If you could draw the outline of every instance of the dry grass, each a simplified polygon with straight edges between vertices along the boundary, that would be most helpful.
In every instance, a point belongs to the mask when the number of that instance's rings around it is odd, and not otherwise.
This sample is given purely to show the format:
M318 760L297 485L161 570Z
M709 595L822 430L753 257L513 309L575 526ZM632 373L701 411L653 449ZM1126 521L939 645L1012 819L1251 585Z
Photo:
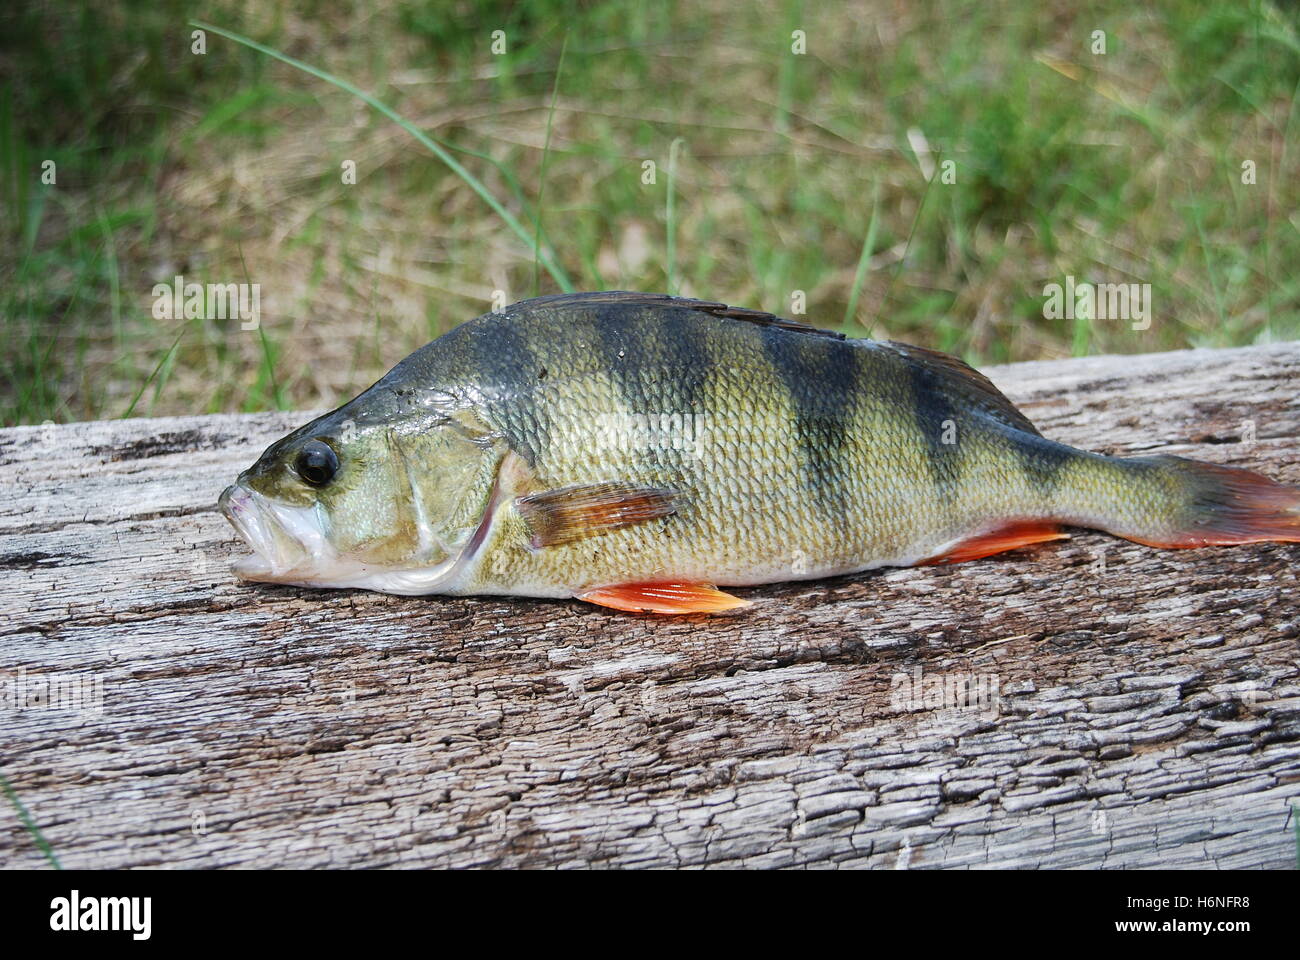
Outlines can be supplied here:
M1236 343L1299 335L1300 287L1288 268L1300 251L1294 192L1300 161L1294 148L1295 21L1264 3L1259 13L1196 26L1181 3L1154 11L1125 4L1053 5L1047 13L970 3L954 14L924 5L878 2L839 7L769 1L746 11L725 5L676 12L663 24L639 5L590 3L561 23L541 3L531 16L466 3L434 29L411 26L416 4L354 4L346 14L283 16L267 6L228 12L230 26L373 91L434 138L484 153L499 165L458 155L530 228L545 163L543 227L579 289L666 289L666 190L669 144L682 137L675 229L681 292L789 314L793 290L806 291L810 322L841 325L879 182L879 230L850 331L911 340L986 361ZM472 192L402 131L344 93L276 62L253 68L234 44L210 35L207 68L220 79L196 85L159 128L159 160L150 179L88 175L48 208L35 246L56 249L104 210L143 207L148 216L84 238L113 252L113 282L97 273L66 317L55 308L77 281L77 259L55 267L7 317L56 360L25 374L49 379L48 402L11 402L8 421L118 416L155 371L136 413L332 406L366 386L417 345L488 308L495 289L513 299L556 289L525 247ZM225 321L156 322L150 315L152 285L180 274L203 283L241 280L262 284L262 333ZM1153 284L1154 320L1146 332L1117 321L1078 323L1043 319L1043 285L1066 277ZM925 178L941 160L956 161L956 185ZM511 54L493 57L489 33L506 27ZM1107 30L1108 54L1089 54L1091 29ZM790 55L790 30L807 31L808 55ZM1257 162L1258 185L1240 184L1241 160ZM118 327L104 322L114 287L120 295ZM356 161L358 183L340 182L343 161ZM641 184L643 161L659 165L656 184ZM555 70L567 29L568 47L557 85Z

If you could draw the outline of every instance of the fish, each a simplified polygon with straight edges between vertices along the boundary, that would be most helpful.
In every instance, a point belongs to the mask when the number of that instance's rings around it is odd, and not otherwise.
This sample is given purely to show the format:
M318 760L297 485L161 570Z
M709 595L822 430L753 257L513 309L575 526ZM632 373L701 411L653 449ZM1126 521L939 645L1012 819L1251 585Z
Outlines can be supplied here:
M1118 459L1048 440L985 376L954 356L898 342L854 338L759 311L661 294L616 291L546 296L525 300L466 322L409 355L362 394L275 442L221 494L218 507L253 552L233 566L244 580L411 595L573 598L621 611L666 614L722 613L752 603L722 589L853 574L875 568L959 563L1062 538L1065 526L1095 529L1155 548L1186 548L1270 541L1300 542L1300 489L1246 470L1164 455Z

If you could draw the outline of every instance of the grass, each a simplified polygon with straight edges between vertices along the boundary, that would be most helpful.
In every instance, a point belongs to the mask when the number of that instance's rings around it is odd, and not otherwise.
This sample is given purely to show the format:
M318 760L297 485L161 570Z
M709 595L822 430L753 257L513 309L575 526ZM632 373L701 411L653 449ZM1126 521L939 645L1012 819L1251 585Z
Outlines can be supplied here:
M0 773L0 788L14 808L17 815L24 828L31 835L33 842L50 863L54 869L62 869L61 864L52 848L38 827L25 806L14 791L8 780L4 775Z
M533 259L533 272L532 295L537 296L540 291L540 273L542 241L542 218L544 207L544 192L546 173L554 124L554 117L560 79L563 69L564 55L567 48L568 38L567 33L561 47L552 89L550 107L547 117L546 135L542 155L540 172L538 178L537 201L534 214ZM570 284L567 288L571 292L572 288L566 274L563 278L563 284ZM559 283L562 278L552 271L552 275Z
M332 405L355 393L424 341L491 307L494 290L514 298L569 289L669 290L789 314L794 290L807 292L807 321L946 349L979 363L1094 353L1231 345L1300 338L1300 218L1295 215L1300 44L1295 7L1261 0L1213 9L1194 2L908 5L862 2L847 8L768 0L754 10L707 3L654 12L630 0L352 3L296 6L130 0L91 5L51 0L0 11L0 302L0 331L6 343L0 423ZM1069 275L1095 282L1151 283L1152 327L1135 332L1127 322L1045 319L1042 288ZM262 324L153 318L151 288L179 274L198 282L262 284ZM207 53L192 54L189 19L202 12ZM956 183L926 174L951 159ZM1096 29L1106 31L1106 54L1089 51ZM654 185L641 182L644 160L660 168ZM492 31L504 31L506 52L491 52ZM40 182L45 160L58 170L55 184ZM792 51L794 30L806 35L807 53ZM345 161L356 164L355 185L339 176ZM1242 183L1244 161L1254 163L1256 183Z
M873 184L872 199L872 213L855 273L852 286L844 314L842 328L845 333L852 331L854 322L857 318L857 305L870 263L871 257L875 251L879 222L878 216L880 192L880 183Z
M281 61L319 79L323 80L356 97L388 119L398 124L446 165L478 195L524 243L532 245L535 260L540 261L563 291L570 292L574 289L571 282L550 251L544 248L537 237L530 237L522 224L497 199L480 180L455 160L445 148L377 98L348 82L236 33L196 20L191 25L205 29Z

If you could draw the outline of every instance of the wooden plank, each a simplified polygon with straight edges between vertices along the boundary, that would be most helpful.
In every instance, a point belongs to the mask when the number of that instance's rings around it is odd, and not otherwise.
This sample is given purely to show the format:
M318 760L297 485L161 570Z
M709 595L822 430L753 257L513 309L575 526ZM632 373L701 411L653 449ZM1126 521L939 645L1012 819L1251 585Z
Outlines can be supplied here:
M1300 695L1295 544L1160 552L1088 532L1035 550L949 568L921 568L738 591L760 602L740 617L678 620L624 615L574 602L396 597L238 584L226 568L241 551L213 504L220 489L268 443L310 415L274 413L73 424L0 430L0 677L5 678L0 766L65 866L830 866L1289 867L1297 861L1286 810L1300 791ZM993 368L989 374L1049 436L1106 453L1169 452L1250 467L1300 483L1300 343L1231 350L1094 358ZM10 808L0 815L0 865L35 868L44 860ZM51 703L16 701L21 682L32 700L52 677L68 687ZM989 698L954 710L964 680ZM66 698L85 679L81 710Z

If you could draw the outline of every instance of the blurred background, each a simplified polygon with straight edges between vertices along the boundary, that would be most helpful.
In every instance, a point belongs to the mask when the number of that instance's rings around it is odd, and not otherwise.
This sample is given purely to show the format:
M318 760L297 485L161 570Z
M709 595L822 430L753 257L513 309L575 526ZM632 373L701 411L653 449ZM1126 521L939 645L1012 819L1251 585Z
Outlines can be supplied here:
M1299 27L1293 2L1192 3L800 2L652 4L637 0L411 0L327 3L11 0L0 11L0 329L4 344L3 424L336 405L370 384L407 353L458 323L491 309L494 290L512 300L571 288L669 291L792 315L802 290L808 323L942 348L978 364L1082 354L1236 345L1300 337ZM191 17L243 35L371 92L447 149L523 226L529 244L456 173L405 130L338 86L210 31L196 54ZM1044 285L1076 280L1151 284L1151 324L1045 317ZM237 319L155 317L153 287L180 275L188 282L260 284L261 325L250 331ZM533 250L554 249L554 272Z

